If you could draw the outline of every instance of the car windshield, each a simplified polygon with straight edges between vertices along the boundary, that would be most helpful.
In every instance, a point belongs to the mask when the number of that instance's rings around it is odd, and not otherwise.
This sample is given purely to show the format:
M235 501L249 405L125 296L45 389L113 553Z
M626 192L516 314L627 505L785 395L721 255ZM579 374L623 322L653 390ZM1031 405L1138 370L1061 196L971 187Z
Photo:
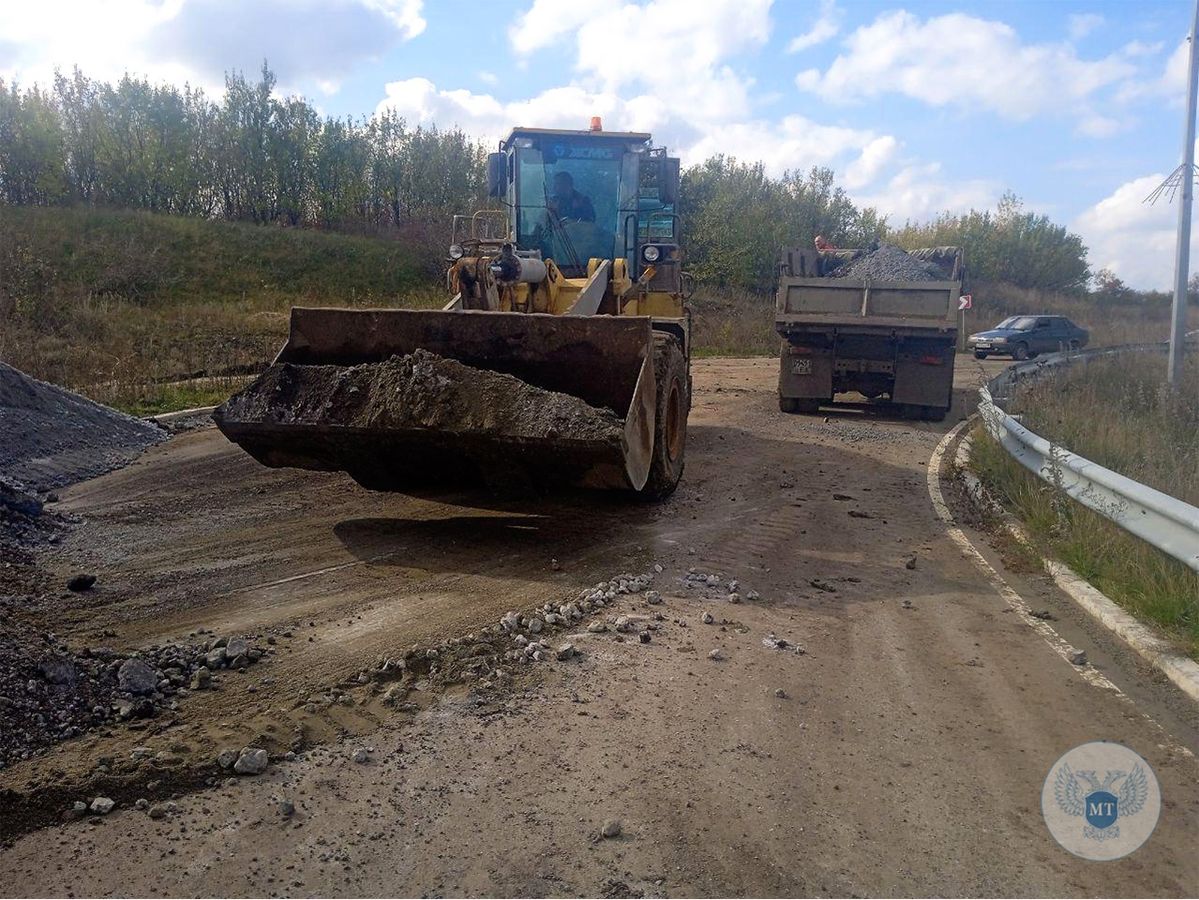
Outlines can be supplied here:
M1008 324L1004 326L1011 329L1020 331L1029 330L1035 327L1036 322L1036 318L1031 316L1013 317Z
M637 155L625 152L625 144L619 141L600 142L593 139L576 141L555 137L538 139L535 146L519 149L518 246L529 249L540 249L544 258L552 258L567 275L584 275L588 260L593 257L610 259L624 255L623 215L636 210Z
M993 327L999 329L1011 328L1013 324L1019 317L1017 316L1009 316Z

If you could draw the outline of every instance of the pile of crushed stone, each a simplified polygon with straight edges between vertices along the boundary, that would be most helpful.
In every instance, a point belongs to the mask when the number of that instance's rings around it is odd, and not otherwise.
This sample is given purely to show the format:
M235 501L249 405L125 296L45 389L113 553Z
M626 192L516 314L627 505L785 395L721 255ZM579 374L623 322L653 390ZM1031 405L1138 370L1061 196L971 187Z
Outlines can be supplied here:
M829 273L829 277L844 278L868 278L884 281L919 281L942 280L944 276L940 269L934 265L915 258L897 246L883 243L873 250L855 258Z
M96 403L70 391L32 378L0 362L0 474L35 493L47 491L96 476L127 464L147 448L168 436L157 426Z
M241 421L286 424L321 424L360 428L391 429L417 428L479 434L517 434L531 438L569 437L584 440L619 442L623 431L623 420L610 410L594 408L577 397L538 388L508 374L478 369L419 348L410 355L394 356L383 362L346 366L306 366L283 363L271 367L257 381L222 405L213 416L218 421Z
M172 712L189 693L217 688L226 669L243 669L261 659L271 648L257 648L244 638L212 638L199 644L173 644L145 648L130 654L103 647L71 648L51 632L41 632L19 619L19 608L0 618L0 769L37 755L54 744L98 728L144 728L147 720ZM0 593L0 611L15 600Z

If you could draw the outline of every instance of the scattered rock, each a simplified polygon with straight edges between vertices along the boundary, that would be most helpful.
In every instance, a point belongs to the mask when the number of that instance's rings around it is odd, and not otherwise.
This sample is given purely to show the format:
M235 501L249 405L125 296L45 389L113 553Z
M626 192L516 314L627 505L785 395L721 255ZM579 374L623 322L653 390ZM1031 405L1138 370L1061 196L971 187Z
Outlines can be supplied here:
M260 774L266 770L269 760L267 750L258 748L246 747L241 752L233 766L233 771L240 775L255 775Z
M1083 650L1072 650L1069 655L1069 661L1074 665L1080 667L1086 666L1088 663L1087 653Z
M662 598L659 592L655 590L650 590L645 593L645 598L647 603L653 605L657 605L663 602Z
M559 661L565 661L571 659L576 653L576 649L572 643L565 643L558 648L556 656Z
M639 634L639 639L642 644L647 644L651 642L651 634L647 631Z
M167 815L168 809L166 805L162 804L152 804L147 811L149 818L156 820L162 819Z
M837 588L829 582L822 579L816 578L809 581L810 586L822 591L833 593L837 592Z
M71 592L81 592L89 590L93 587L97 580L97 576L93 574L85 574L81 573L73 576L67 581L66 586Z
M223 769L229 769L235 764L238 758L238 752L233 749L224 749L218 755L216 761L218 766Z
M540 618L531 618L528 622L528 631L533 634L538 634L543 630L544 624Z
M918 559L916 555L912 555L905 563L905 568L909 570L915 570L917 567L917 559Z
M850 517L862 519L873 519L874 517L872 514L861 510L849 510L848 514Z
M159 679L154 670L143 660L136 658L131 658L122 663L118 670L118 683L121 690L138 695L145 695L153 693L157 689Z
M591 633L603 633L607 631L607 626L605 623L596 621L591 623L588 627L588 631Z
M1048 610L1035 610L1030 612L1030 615L1036 619L1048 621L1056 621L1056 616Z
M106 797L95 797L89 807L92 813L99 815L106 815L110 813L115 806L115 801Z
M714 661L720 661L725 658L723 652L718 648L709 651L708 658Z
M239 657L244 656L248 656L250 648L248 642L242 638L230 638L227 642L225 648L225 654L228 659L235 660Z
M906 597L901 603L901 607L904 609L913 609L915 608L911 600Z
M211 684L211 671L205 666L201 666L196 669L191 678L190 685L190 690L204 690L209 688Z
M370 753L366 747L358 747L352 752L351 757L352 761L359 764L364 764L368 762L370 758Z
M285 818L289 818L293 816L295 812L295 806L292 800L284 799L279 801L278 808L280 815Z
M736 592L728 594L727 599L729 603L738 604L741 602L741 595Z
M760 601L761 597L760 593L755 590L749 590L746 595L746 599L752 602Z
M779 699L786 699L787 695L784 689L780 688L776 688L774 692L774 696Z
M833 499L839 501L851 501L855 498L849 495L841 493L833 493Z
M38 669L43 678L49 683L59 685L69 685L75 682L77 675L77 671L73 662L67 657L59 655L52 655L42 659L38 664Z
M622 823L618 820L612 819L604 822L601 831L601 836L606 839L611 839L620 836L622 832Z
M715 620L713 616L710 612L704 612L700 620L705 624L713 624Z

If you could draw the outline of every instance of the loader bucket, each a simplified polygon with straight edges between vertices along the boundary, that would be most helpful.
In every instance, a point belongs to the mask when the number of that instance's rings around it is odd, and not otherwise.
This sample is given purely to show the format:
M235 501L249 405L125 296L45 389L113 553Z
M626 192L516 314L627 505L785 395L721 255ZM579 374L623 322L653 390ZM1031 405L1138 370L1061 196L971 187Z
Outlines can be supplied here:
M651 323L647 317L575 317L484 311L365 310L292 308L289 338L271 367L250 386L221 405L212 416L225 435L266 466L345 471L368 488L399 491L483 482L498 488L522 489L540 484L639 490L646 484L653 450L655 395ZM544 410L554 410L557 419L542 421Z

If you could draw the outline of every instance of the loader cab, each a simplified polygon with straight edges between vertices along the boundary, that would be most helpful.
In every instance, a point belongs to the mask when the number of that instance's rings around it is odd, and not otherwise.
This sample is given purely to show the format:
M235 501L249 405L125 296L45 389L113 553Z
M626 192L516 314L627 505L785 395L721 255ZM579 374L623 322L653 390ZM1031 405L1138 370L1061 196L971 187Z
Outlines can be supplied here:
M539 251L543 259L553 259L566 277L586 277L589 258L627 260L629 273L640 272L646 264L677 258L678 231L675 210L679 161L652 147L649 133L531 129L515 129L488 160L489 194L505 201L509 217L509 230L521 251Z

